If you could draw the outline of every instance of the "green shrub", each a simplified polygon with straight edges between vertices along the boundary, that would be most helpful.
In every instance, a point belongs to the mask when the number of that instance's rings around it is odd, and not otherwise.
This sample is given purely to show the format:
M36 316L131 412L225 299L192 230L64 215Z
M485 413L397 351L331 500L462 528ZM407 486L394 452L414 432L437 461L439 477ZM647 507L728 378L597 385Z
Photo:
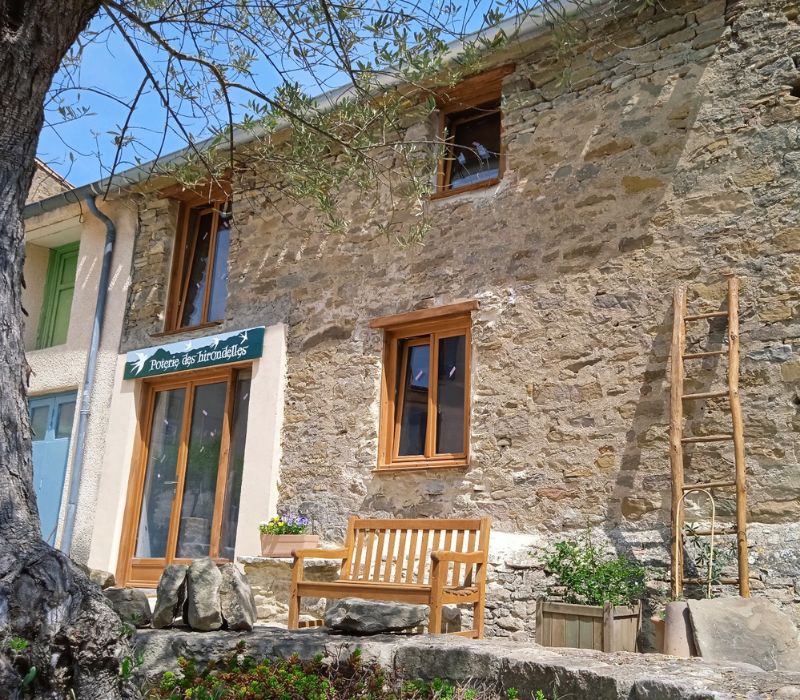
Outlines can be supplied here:
M565 588L564 602L592 605L601 605L608 603L615 605L629 605L640 599L645 593L645 569L635 561L622 556L611 557L603 554L601 550L593 544L587 534L581 538L561 541L555 544L553 550L546 555L545 563L546 569L557 577L558 585Z
M162 675L159 685L145 692L145 698L167 700L502 700L520 698L516 690L510 688L505 696L477 688L457 685L438 679L429 682L420 680L401 681L376 663L364 662L358 650L347 660L331 664L324 663L320 657L303 663L296 655L287 660L265 660L257 661L242 655L242 644L233 653L200 669L193 660L179 659L180 673L167 672ZM544 695L536 695L537 700L544 700Z

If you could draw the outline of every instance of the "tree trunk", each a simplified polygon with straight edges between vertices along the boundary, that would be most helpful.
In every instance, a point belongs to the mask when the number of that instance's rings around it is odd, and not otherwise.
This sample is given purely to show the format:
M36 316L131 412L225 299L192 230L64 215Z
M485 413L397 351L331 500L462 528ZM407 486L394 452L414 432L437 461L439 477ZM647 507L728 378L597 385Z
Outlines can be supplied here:
M78 699L133 697L130 683L119 678L121 658L131 653L128 641L123 639L121 621L107 604L101 592L66 556L42 542L33 484L30 432L26 399L28 369L24 354L21 297L24 244L21 214L34 171L37 142L43 124L45 95L64 55L100 7L100 0L0 0L0 221L0 423L3 427L0 442L0 698L21 698L23 685L37 698L67 698L70 688Z

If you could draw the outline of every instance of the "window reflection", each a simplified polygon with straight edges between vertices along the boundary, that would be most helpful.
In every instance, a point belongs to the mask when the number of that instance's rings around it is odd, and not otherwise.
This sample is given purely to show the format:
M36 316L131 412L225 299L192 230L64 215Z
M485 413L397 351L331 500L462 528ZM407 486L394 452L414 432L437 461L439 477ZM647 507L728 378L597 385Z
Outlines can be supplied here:
M398 454L402 456L417 455L424 455L427 432L430 348L427 343L408 346L405 354L406 360L406 365L404 369L405 381L402 402L400 429L400 441Z

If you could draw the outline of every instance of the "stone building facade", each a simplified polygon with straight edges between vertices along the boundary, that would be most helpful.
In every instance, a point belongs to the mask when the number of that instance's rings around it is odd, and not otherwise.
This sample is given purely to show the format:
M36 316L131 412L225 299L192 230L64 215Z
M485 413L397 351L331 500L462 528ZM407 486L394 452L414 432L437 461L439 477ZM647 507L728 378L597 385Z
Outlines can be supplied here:
M326 540L340 541L348 515L407 517L492 516L494 544L487 633L525 636L533 632L535 599L547 585L536 555L537 547L587 528L648 565L652 599L661 601L668 594L670 495L668 443L671 297L675 285L687 285L692 309L719 310L729 274L742 280L742 392L746 433L752 586L800 617L800 100L797 2L668 0L636 17L598 31L567 64L559 63L545 31L513 49L514 70L503 79L503 138L508 163L499 185L429 202L433 230L420 245L403 248L379 233L351 197L352 231L341 237L325 233L308 211L264 193L270 173L248 172L235 187L225 331L257 324L285 328L285 369L280 435L279 506L311 515ZM480 302L472 317L471 431L468 467L398 472L376 470L383 333L368 326L374 317L465 300ZM142 197L122 352L152 344L163 328L178 203L155 195ZM687 476L702 481L733 470L731 449L699 446L689 452ZM728 424L725 403L709 399L687 413L687 430L712 431ZM689 387L704 391L724 381L724 363L708 360L691 372ZM722 343L722 327L699 325L689 347L715 349ZM719 517L730 519L733 502L720 491ZM411 134L430 135L431 124L413 126Z

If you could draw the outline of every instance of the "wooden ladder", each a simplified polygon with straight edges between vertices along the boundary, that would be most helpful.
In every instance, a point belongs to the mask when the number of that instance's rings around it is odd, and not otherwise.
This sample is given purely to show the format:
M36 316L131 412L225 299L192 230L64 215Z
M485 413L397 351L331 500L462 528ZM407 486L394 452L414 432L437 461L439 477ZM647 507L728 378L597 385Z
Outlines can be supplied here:
M736 487L736 524L733 528L721 529L717 534L735 534L737 538L738 580L739 592L742 597L750 597L746 510L745 457L742 415L738 385L739 377L739 283L737 278L731 276L728 280L727 310L686 315L686 287L675 287L673 301L673 327L671 351L670 452L672 485L671 558L671 594L674 600L682 595L684 580L683 548L684 544L684 518L683 495L692 491L707 491L718 488ZM684 445L690 444L733 441L735 470L734 479L686 484L684 480ZM683 436L683 404L687 401L702 400L728 397L732 426L732 433ZM727 390L684 394L685 362L728 354ZM696 352L686 352L686 323L727 317L728 350ZM697 530L694 534L709 535L713 532ZM701 579L691 582L705 582Z

